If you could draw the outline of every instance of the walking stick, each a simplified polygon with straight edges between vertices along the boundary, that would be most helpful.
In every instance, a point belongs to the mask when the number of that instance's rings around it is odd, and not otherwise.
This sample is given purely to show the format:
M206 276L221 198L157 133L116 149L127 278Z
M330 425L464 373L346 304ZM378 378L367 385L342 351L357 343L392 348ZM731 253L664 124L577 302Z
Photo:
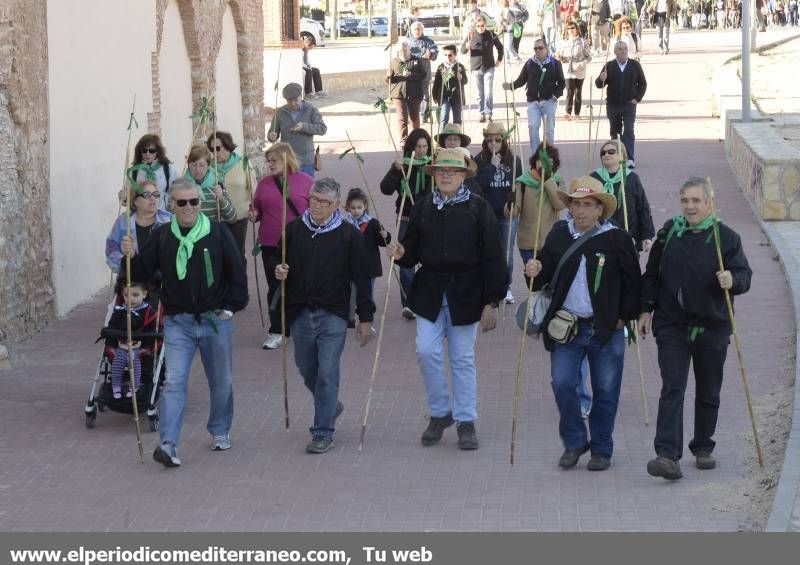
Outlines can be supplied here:
M279 55L278 59L276 79L274 86L275 96L274 112L272 122L270 126L270 132L268 133L273 133L277 131L277 126L278 96L278 89L280 77L280 72L282 55L282 51L279 51Z
M284 403L285 427L288 430L290 426L288 398L288 376L287 363L286 340L286 313L285 309L286 293L286 278L281 281L281 309L280 313L281 321L281 364L283 385ZM284 153L283 160L282 199L281 242L281 264L286 265L286 224L287 192L288 194L287 183L288 172L286 169L286 159Z
M359 444L358 451L362 451L364 446L364 442L369 411L380 355L383 334L391 287L392 278L387 278L387 286L378 334L375 355L371 372L370 381L367 397L362 412L362 426ZM396 223L396 228L395 233L399 234L400 225L405 207L406 197L410 195L410 187L407 181L412 165L410 162L404 173L405 185L401 184L402 195ZM389 269L394 271L395 258L390 257ZM402 288L399 279L398 284Z
M744 362L733 309L730 293L729 289L723 289L735 344L743 386L753 433L755 446L760 469L764 467L763 457L756 425ZM709 178L711 213L714 220L713 231L718 261L720 267L720 271L724 271L725 269L721 248L719 229L719 221L716 215L714 200L714 192Z
M502 137L507 140L516 130L517 123L516 114L515 96L512 83L511 91L513 106L512 111L514 115L513 124L512 128L509 117L508 90L504 89L504 93L506 106L506 125L507 131ZM514 215L514 200L512 200L509 211L509 222L505 250L505 257L507 265L513 264L513 254L511 249ZM516 163L517 159L516 150L512 139L511 147L512 157L512 193L514 192L516 175ZM507 72L508 58L504 56L503 63L503 84L507 83ZM502 310L502 318L505 319L507 305L504 299ZM507 53L503 40L500 41L504 49L504 53Z
M640 386L645 424L649 425L650 421L649 416L649 409L646 394L644 375L640 349L640 339L638 324L634 322L632 325L635 338L636 353L640 379ZM625 190L626 175L625 172L626 163L619 162L622 170L621 174L620 193L623 205L624 227L627 234L630 235L627 205ZM617 154L620 161L623 155L622 150L621 138L618 133L617 138Z
M131 255L125 254L126 268L126 286L125 290L126 306L126 327L127 337L128 367L132 404L132 409L135 425L137 444L139 456L139 463L144 464L144 457L141 428L139 418L137 391L135 385L135 378L133 357L132 336L132 320L131 307L129 297L129 293L131 285ZM131 199L129 194L126 200L126 237L131 239L131 228L130 224L131 214Z
M130 164L130 156L133 128L134 124L138 129L138 123L135 117L135 113L136 95L134 94L132 106L129 118L128 128L127 126L128 135L125 158L123 173L123 191L128 192L125 196L127 201L130 197L127 180L128 169ZM110 277L110 288L113 296L114 289L114 272L111 270ZM118 200L118 209L115 217L115 221L121 214L122 203Z
M257 261L254 259L260 251L260 246L257 237L255 223L252 226L252 234L253 248L251 255L253 262L254 273L259 313L262 330L266 327L261 296ZM243 156L243 166L246 177L246 189L250 198L250 208L253 208L254 193L252 187L252 181L248 157L245 153Z
M218 171L218 167L217 156L219 152L215 151L213 156L214 160L214 169L215 181L222 187L222 182L219 177ZM218 140L217 136L216 119L216 113L212 111L210 116L211 118L214 143L215 145ZM221 217L220 202L219 198L216 198L216 205L217 221L221 223ZM215 97L214 99L214 106L215 104Z
M592 133L593 111L593 85L590 79L589 89L590 93L589 102L589 124L588 131L589 135L587 145L587 161L586 170L587 172L591 170L592 156Z
M525 319L519 351L514 394L512 417L512 426L510 450L510 463L513 467L514 461L518 413L519 411L521 381L525 350L527 339L527 331L529 320L529 316L526 311ZM546 176L546 169L543 162L539 197L538 197L536 230L533 250L532 261L536 260L541 231L541 222L544 199ZM535 275L529 281L527 295L527 308L530 309L533 291L533 286ZM547 139L545 134L543 145L543 150L546 156ZM545 129L547 125L547 117L544 116Z
M600 106L598 114L598 119L595 128L595 132L594 143L590 154L594 154L594 150L596 149L599 132L599 127L600 121L599 117L602 112L604 102L603 97L603 92L605 89L607 82L607 78L606 80L601 88L600 95ZM610 38L609 38L607 47L605 55L605 61L603 67L604 69L608 62L608 57L609 51L611 44ZM591 130L590 132L590 138L591 136Z

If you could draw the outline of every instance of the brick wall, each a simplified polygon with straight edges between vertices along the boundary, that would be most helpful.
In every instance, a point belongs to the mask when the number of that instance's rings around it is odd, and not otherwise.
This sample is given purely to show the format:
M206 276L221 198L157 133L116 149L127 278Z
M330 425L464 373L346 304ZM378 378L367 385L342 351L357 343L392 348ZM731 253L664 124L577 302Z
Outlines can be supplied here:
M294 48L300 48L302 47L299 37L300 30L299 25L299 0L264 0L263 7L264 29L264 46L269 47ZM296 37L286 37L284 31L287 29L294 29L296 33ZM287 25L286 18L291 16L294 20L293 25Z

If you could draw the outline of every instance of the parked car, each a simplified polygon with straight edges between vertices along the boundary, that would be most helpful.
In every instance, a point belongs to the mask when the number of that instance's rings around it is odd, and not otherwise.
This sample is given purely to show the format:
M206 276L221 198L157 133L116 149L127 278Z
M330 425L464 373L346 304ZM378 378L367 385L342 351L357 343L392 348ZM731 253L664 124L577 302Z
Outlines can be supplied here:
M305 17L300 19L300 36L302 40L307 37L311 37L316 41L316 46L321 47L325 47L325 30L323 25L318 21Z
M388 36L388 19L385 17L372 17L372 31L371 36ZM359 36L368 36L367 22L367 18L360 18L357 28Z
M359 35L358 26L359 20L355 18L341 18L339 21L339 33L340 37L355 37Z

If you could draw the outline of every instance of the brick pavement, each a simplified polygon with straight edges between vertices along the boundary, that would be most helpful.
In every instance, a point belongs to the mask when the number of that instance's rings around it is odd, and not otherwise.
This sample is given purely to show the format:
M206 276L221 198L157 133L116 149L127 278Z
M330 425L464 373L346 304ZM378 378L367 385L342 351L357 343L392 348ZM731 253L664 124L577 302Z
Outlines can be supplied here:
M538 341L528 342L515 467L508 466L511 410L519 335L510 308L496 331L478 337L480 450L460 453L451 427L441 445L422 449L418 438L425 425L424 398L413 349L414 325L401 319L395 287L390 305L365 450L357 452L360 428L359 409L366 396L375 343L360 350L350 338L343 359L342 397L347 409L339 422L334 450L320 457L304 454L313 405L290 361L291 430L284 431L279 352L263 352L254 291L250 307L237 317L235 372L236 408L232 451L211 453L205 426L208 398L201 368L194 367L181 446L182 469L166 470L149 459L158 437L145 433L146 464L138 465L131 418L105 412L99 415L96 429L85 430L82 409L100 348L93 343L104 312L102 295L14 349L14 369L1 372L0 408L0 530L79 531L290 530L503 531L526 530L555 531L726 531L763 527L764 516L752 515L748 507L728 504L744 481L753 477L749 427L735 357L731 349L722 396L716 470L700 473L686 460L684 480L672 484L647 476L644 465L651 456L654 425L644 426L634 351L628 353L617 427L613 467L605 473L587 473L584 459L576 470L560 471L555 463L562 450L557 433L557 412L548 383L549 361ZM708 175L714 180L721 216L740 233L755 274L751 293L736 302L753 396L759 403L788 380L785 344L794 334L785 280L730 172L709 111L711 70L734 51L737 34L676 33L669 58L646 53L642 61L650 83L645 104L639 107L637 161L658 225L677 210L677 188L688 175ZM366 160L367 175L385 221L393 218L393 199L377 196L377 185L392 156L382 119L371 112L376 93L365 93L349 102L330 98L323 104L330 130L320 141L325 154L323 174L335 176L345 186L362 183L351 157L338 161L346 127ZM566 179L583 173L587 163L587 122L558 122L556 133ZM659 386L654 343L647 339L642 348L651 418L655 419ZM518 258L513 293L523 295ZM386 276L376 288L377 303L382 306ZM481 130L473 123L468 132L479 139ZM652 48L652 35L645 34L645 45ZM600 122L601 140L608 122ZM686 410L687 430L693 413Z

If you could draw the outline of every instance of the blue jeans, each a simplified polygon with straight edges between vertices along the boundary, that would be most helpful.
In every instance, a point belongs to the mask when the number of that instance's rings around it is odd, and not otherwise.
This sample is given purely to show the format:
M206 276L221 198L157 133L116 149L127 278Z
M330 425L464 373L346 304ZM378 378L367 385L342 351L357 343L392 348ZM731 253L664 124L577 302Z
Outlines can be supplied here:
M579 448L587 443L587 429L582 419L578 391L580 380L580 365L584 356L588 356L593 397L593 406L589 417L590 447L593 455L611 456L613 452L613 441L612 437L619 399L625 351L625 341L623 329L616 330L604 345L595 336L592 322L579 322L579 331L577 336L568 344L556 344L551 354L551 382L560 415L559 432L565 449Z
M592 394L589 385L589 367L588 360L585 356L580 367L580 380L578 388L578 393L582 414L590 412L592 405Z
M555 115L558 101L554 98L544 101L536 101L528 103L528 124L530 145L534 154L540 142L539 129L544 116L547 120L545 133L548 145L554 144Z
M407 304L415 272L415 268L409 268L399 267L399 277L403 292L401 292L401 302L404 308ZM405 235L406 230L408 226L408 220L401 220L398 232L398 241L402 241Z
M611 139L616 139L617 134L621 134L621 140L627 152L628 159L635 159L634 155L635 135L634 129L637 110L637 105L629 102L623 105L607 105L607 114L610 126L610 135Z
M477 421L477 378L474 357L474 348L477 332L478 323L453 326L445 297L440 311L434 323L420 316L417 317L416 352L425 386L431 417L442 417L452 412L453 418L458 422ZM452 384L452 393L448 386L444 363L444 341L447 337Z
M232 349L233 320L220 320L214 313L204 313L199 324L193 314L179 314L166 316L164 326L166 374L159 407L160 431L160 442L178 446L183 419L189 376L195 352L199 349L210 392L210 411L206 430L213 435L223 435L229 433L233 418ZM214 326L210 323L206 316L213 318Z
M314 165L301 165L300 167L300 171L305 173L309 175L314 179L316 171Z
M440 131L444 129L445 125L449 123L450 113L452 109L452 123L461 124L462 122L462 105L460 99L453 102L448 100L444 100L441 105L440 112Z
M492 69L475 71L473 73L478 95L478 108L481 115L491 115L493 112L493 80L495 68L493 66Z
M508 284L507 290L510 290L512 278L514 258L513 249L515 244L518 225L518 219L498 218L497 221L499 235L504 256L507 262ZM509 228L512 232L509 240Z
M346 338L347 321L321 308L313 309L305 308L290 325L294 341L294 350L295 362L307 388L313 395L315 408L314 423L310 430L312 436L321 436L332 438L334 433L334 419L337 407L340 376L340 361Z

